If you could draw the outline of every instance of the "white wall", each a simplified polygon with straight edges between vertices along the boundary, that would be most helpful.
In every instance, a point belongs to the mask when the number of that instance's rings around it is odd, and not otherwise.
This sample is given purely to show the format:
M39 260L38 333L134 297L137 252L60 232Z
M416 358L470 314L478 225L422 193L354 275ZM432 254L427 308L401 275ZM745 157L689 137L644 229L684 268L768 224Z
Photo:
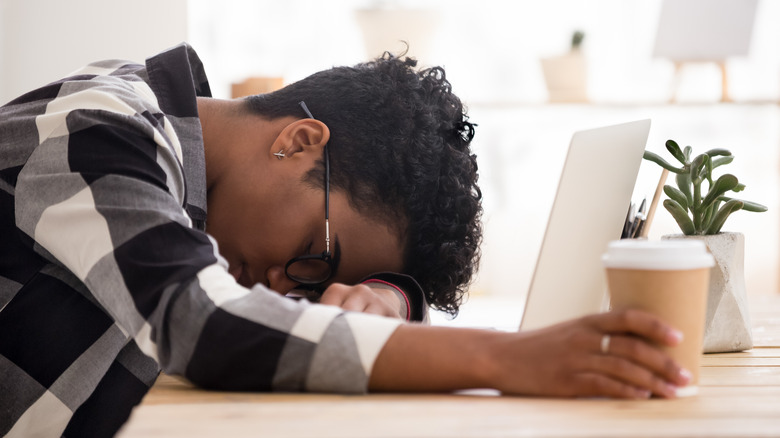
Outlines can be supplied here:
M128 2L104 0L0 0L0 105L27 91L57 79L87 63L101 59L118 58L140 61L168 47L187 40L187 0L135 0Z
M436 11L439 20L424 27L433 30L430 54L419 58L422 65L443 64L458 95L470 103L542 103L548 99L539 59L568 51L572 30L579 29L586 33L583 48L589 64L589 95L595 103L652 103L667 102L671 94L674 78L673 62L652 56L662 0L347 0L190 0L191 40L205 62L215 96L229 97L230 83L252 76L283 76L289 82L334 65L349 65L380 54L365 52L360 27L355 16L357 10L379 3ZM776 101L780 95L780 0L759 0L749 56L729 59L730 91L735 101ZM717 102L720 98L720 71L713 65L687 67L683 72L678 98L680 102ZM398 22L396 39L410 39L413 55L418 46L410 35L411 22ZM398 50L399 45L391 45L388 50Z

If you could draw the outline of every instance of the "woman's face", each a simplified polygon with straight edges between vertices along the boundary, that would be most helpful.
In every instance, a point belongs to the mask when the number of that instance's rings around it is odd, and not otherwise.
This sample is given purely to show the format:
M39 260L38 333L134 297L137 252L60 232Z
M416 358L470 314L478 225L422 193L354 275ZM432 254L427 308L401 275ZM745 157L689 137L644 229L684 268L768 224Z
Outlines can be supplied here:
M261 283L278 292L285 294L299 285L285 276L285 267L288 261L301 255L322 253L326 246L324 189L314 187L303 181L304 174L315 165L316 157L297 154L292 157L270 161L263 172L251 159L236 163L231 171L209 190L207 232L217 240L220 252L229 262L229 271L239 283L247 287ZM331 282L354 284L367 275L381 271L401 272L403 266L403 246L399 238L391 228L368 218L351 207L344 192L330 190L330 249L337 264Z
M285 276L285 266L290 259L307 254L321 254L326 248L324 191L306 187L294 196L287 196L269 204L270 200L252 202L250 192L232 193L237 196L222 202L233 203L223 214L217 213L215 208L210 207L208 231L218 241L220 253L229 261L229 271L243 286L250 287L256 283L262 283L283 295L299 285ZM345 195L337 192L330 196L330 249L337 264L331 282L353 284L371 273L382 271L401 272L403 250L398 238L384 225L367 219L349 206Z

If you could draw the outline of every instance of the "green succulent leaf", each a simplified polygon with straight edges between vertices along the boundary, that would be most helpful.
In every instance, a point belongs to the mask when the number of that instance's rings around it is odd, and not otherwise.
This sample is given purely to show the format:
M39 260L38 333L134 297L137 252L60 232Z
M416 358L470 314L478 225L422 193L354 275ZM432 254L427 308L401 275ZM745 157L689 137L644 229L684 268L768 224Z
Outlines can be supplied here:
M741 200L740 201L744 203L743 204L742 210L746 211L755 212L765 212L769 209L767 207L761 204L749 201Z
M687 198L683 192L674 187L670 185L665 185L663 189L665 194L671 199L678 203L684 210L688 210L688 205Z
M722 201L722 197L719 197L713 204L709 206L707 215L704 220L702 225L702 229L705 230L710 226L715 215L720 208Z
M711 223L714 213L717 209L716 204L718 203L716 200L716 203L714 203L706 208L703 217L702 224L701 228L705 228L704 229L708 228Z
M713 160L712 161L712 168L714 169L723 165L729 164L734 161L734 156L727 156L723 157L720 157Z
M746 186L743 184L741 183L736 186L736 187L731 190L735 192L740 192L744 190Z
M731 190L739 184L737 179L734 175L726 174L718 178L718 179L711 187L701 203L702 207L706 208L727 191Z
M693 235L695 232L695 227L686 210L682 208L682 206L672 199L665 199L663 205L671 214L677 223L681 230L686 235Z
M690 211L692 212L693 220L694 227L697 231L702 229L702 221L704 216L704 212L702 206L701 183L694 180L693 187L694 192L693 195L693 202L690 207Z
M644 159L654 162L664 168L674 173L678 174L684 171L682 170L684 169L676 167L668 162L658 155L654 153L649 151L645 151L643 155Z
M746 211L755 212L764 212L768 210L768 208L761 204L749 201L739 200L744 203L742 210ZM722 195L719 200L726 202L734 199L727 197L723 196Z
M709 156L705 154L701 154L696 157L691 163L691 179L694 184L700 183L703 177L704 176L702 172L707 160L709 160Z
M712 171L713 169L711 156L707 155L705 160L704 171L703 177L704 176L708 182L711 187L713 183L712 178Z
M690 162L690 158L692 153L692 147L690 146L686 146L684 149L684 154L686 162Z
M693 196L691 186L691 180L690 173L686 172L676 174L676 182L679 189L685 196L687 200L687 205L693 205Z
M679 146L675 141L670 139L666 141L665 145L667 149L681 164L685 165L686 163L685 155Z
M730 151L722 148L717 148L707 151L705 154L711 157L720 156L730 156L732 155Z
M732 199L725 203L723 205L713 217L712 222L706 230L704 234L710 235L719 233L726 220L730 214L741 209L744 205L742 201L736 199Z

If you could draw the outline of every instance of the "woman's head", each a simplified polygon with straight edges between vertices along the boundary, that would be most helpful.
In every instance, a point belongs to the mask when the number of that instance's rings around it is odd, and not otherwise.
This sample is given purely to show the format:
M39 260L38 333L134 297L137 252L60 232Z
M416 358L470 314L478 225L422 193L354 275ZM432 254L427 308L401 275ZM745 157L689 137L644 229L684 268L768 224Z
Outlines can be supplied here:
M461 102L451 91L451 86L440 67L415 71L416 61L387 54L381 58L352 67L337 67L317 73L275 92L246 98L246 104L251 112L272 119L287 116L301 117L300 101L305 101L315 118L325 123L330 130L329 142L331 190L344 192L353 208L365 215L388 225L403 239L405 251L403 271L418 280L433 307L453 313L457 312L464 292L476 270L481 239L481 193L477 183L477 162L469 147L475 131ZM324 167L321 161L304 178L313 185L322 187Z

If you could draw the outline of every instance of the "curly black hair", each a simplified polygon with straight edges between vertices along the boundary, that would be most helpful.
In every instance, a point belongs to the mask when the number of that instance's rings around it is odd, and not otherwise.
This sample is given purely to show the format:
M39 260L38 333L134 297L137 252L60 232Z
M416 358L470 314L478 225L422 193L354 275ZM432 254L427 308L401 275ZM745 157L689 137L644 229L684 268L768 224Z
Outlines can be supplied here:
M453 92L442 67L416 70L417 60L385 53L382 57L351 67L336 67L316 73L272 93L250 96L245 101L250 112L266 117L301 116L300 101L304 101L314 115L329 127L331 135L329 142L332 188L345 191L351 205L360 213L394 227L405 241L404 272L420 282L430 307L456 315L479 262L482 233L482 193L477 183L478 177L476 156L469 150L475 131L459 98ZM322 161L305 177L307 182L322 188L324 167Z

